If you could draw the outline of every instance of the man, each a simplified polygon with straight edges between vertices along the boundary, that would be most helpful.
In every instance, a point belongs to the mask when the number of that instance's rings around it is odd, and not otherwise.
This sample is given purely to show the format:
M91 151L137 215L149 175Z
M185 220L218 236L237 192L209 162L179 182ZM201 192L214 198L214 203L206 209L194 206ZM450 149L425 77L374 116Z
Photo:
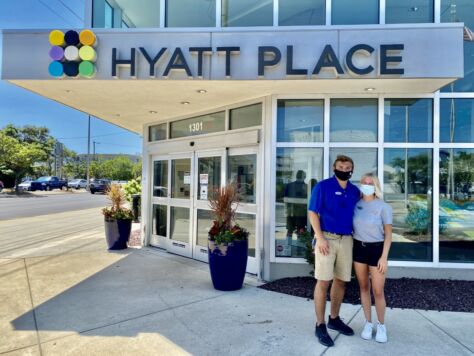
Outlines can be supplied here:
M293 232L300 229L305 229L307 225L307 184L305 183L306 173L302 170L298 170L296 174L296 181L286 184L284 194L284 201L286 206L287 230L287 237L289 240L290 246Z
M316 241L315 250L315 277L317 281L314 293L315 310L317 319L315 333L320 343L326 346L333 346L334 342L328 333L325 322L325 313L326 297L330 282L332 281L330 294L331 306L327 327L346 335L353 335L354 331L339 318L339 313L345 290L345 283L351 280L352 260L352 221L355 206L360 197L360 190L349 181L354 169L354 164L352 158L342 155L338 155L333 165L334 176L318 183L312 192L308 213Z

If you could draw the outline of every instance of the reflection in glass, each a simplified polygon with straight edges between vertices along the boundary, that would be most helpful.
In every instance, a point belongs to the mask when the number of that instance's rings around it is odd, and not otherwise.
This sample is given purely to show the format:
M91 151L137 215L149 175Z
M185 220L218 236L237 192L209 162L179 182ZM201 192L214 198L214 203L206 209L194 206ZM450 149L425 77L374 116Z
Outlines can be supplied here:
M459 79L443 88L442 92L474 92L474 42L472 36L472 31L474 31L474 1L470 0L441 0L441 22L464 22L464 77Z
M274 254L278 257L304 257L305 246L303 241L299 241L297 231L301 229L306 229L310 226L307 220L307 206L311 192L315 185L322 179L323 173L323 148L277 148L276 177L275 227L276 250Z
M256 203L256 154L249 154L247 155L237 155L228 157L228 172L229 182L236 184L239 194L239 201L243 203Z
M323 137L324 105L324 100L278 100L277 109L277 142L323 142Z
M196 244L207 248L208 244L208 232L213 224L213 219L211 211L198 209L197 212L197 240Z
M166 0L166 27L215 27L216 25L215 17L216 13L216 0Z
M92 11L93 21L93 27L98 28L126 27L129 28L158 28L160 24L160 1L142 1L116 0L110 1L110 5L106 0L93 0L93 7Z
M377 99L331 99L330 110L330 141L335 142L377 142Z
M384 152L384 200L393 207L393 230L392 245L389 256L391 260L418 261L432 261L432 166L433 162L431 149L397 149L387 148Z
M105 10L104 17L104 28L113 28L113 22L114 10L113 8L106 0L104 4L105 5L104 12Z
M474 143L474 99L440 99L440 142L461 143Z
M167 129L167 125L168 124L165 123L156 125L149 127L149 142L157 141L166 139Z
M345 155L350 157L354 162L354 169L353 174L350 180L352 183L358 185L360 181L361 176L366 173L370 173L377 174L377 148L330 148L330 159L329 166L330 176L334 175L333 174L333 164L338 155Z
M384 129L384 138L385 142L432 142L433 103L433 99L386 99L384 107L384 116L385 120Z
M248 239L248 257L255 257L256 241L256 219L255 215L249 214L239 213L235 213L235 223L244 228L248 230L249 234Z
M331 24L336 25L359 24L379 24L379 0L357 0L357 4L355 5L353 0L332 0L332 15Z
M256 104L234 109L230 110L230 128L231 130L261 125L262 117L262 104L258 103L260 104Z
M168 191L168 161L165 160L161 161L154 161L153 168L153 196L158 197L167 197Z
M273 0L222 0L222 27L238 27L261 26L273 26Z
M153 217L152 230L152 234L160 236L167 237L167 206L154 204L153 207Z
M176 121L170 123L170 138L175 138L193 136L223 131L225 130L225 111L204 115L187 119Z
M191 160L186 158L187 159L178 159L172 160L172 171L171 198L189 199L190 195L191 179Z
M474 262L474 149L440 149L440 206L439 219L440 261L445 262Z
M198 200L208 200L215 189L220 187L221 183L221 157L203 157L198 159Z
M385 22L388 24L405 23L430 23L434 22L434 0L419 0L415 2L413 1L386 0L386 5L385 14L386 18Z
M170 239L181 242L185 243L189 243L189 208L175 207L170 207Z
M325 0L279 0L279 26L318 25L325 25Z

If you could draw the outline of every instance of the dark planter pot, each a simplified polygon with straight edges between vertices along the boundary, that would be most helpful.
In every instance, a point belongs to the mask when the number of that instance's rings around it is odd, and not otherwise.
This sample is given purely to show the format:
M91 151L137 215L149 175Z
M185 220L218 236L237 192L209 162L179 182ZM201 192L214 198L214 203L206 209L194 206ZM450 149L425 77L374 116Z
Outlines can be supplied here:
M105 232L107 244L109 250L118 250L127 248L127 243L129 239L131 231L132 220L125 220L105 219Z
M208 252L210 272L213 285L215 289L223 291L232 291L241 289L243 284L247 265L248 251L248 240L236 241L227 245L221 246L216 245L213 241L209 241L208 246Z

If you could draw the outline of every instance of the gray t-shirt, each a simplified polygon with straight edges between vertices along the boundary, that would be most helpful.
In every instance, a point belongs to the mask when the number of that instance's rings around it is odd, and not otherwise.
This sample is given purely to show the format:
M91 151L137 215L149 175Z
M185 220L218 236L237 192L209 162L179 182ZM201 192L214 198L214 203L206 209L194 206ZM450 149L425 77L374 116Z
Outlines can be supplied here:
M384 241L384 230L383 225L392 224L392 207L380 199L377 198L369 202L364 201L363 199L359 200L355 207L353 221L354 239L364 242L377 242Z

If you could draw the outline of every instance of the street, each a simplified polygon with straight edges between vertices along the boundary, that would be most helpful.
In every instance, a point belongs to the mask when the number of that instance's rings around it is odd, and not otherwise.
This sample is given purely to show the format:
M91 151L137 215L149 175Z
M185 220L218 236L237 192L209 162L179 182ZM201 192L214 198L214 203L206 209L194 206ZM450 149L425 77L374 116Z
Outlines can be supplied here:
M56 190L49 192L30 192L16 196L17 195L2 193L0 195L0 221L20 218L54 214L85 209L105 207L108 203L107 198L104 194L91 194L83 190L65 192ZM53 219L57 222L61 221Z

